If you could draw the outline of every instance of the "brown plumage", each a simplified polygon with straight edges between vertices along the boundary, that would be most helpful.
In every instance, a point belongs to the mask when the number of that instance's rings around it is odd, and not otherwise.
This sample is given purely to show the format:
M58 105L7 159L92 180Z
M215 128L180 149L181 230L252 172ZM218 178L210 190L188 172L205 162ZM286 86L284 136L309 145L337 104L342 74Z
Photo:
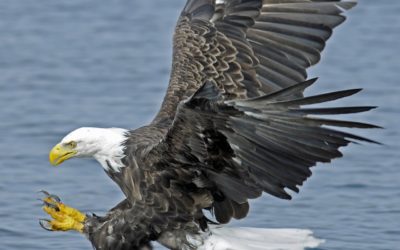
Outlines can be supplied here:
M211 210L217 223L228 223L232 218L239 219L244 218L249 210L248 200L257 198L264 192L283 199L291 199L286 190L299 191L299 187L311 174L310 168L318 162L328 162L343 155L337 150L353 141L374 142L368 139L335 130L331 127L375 128L368 124L319 118L312 115L346 114L367 111L374 107L316 108L304 108L303 106L327 102L355 94L359 89L335 92L303 98L303 90L314 83L315 79L307 81L306 69L319 61L321 53L334 28L345 20L341 13L355 5L355 1L314 0L229 0L216 4L214 0L188 0L178 21L174 38L174 49L171 79L161 109L151 124L129 132L125 144L124 168L117 172L111 170L107 173L119 185L126 196L125 200L103 217L93 216L87 218L84 231L97 249L148 249L153 239L172 249L194 249L198 246L189 241L187 236L196 237L211 223L203 214L204 209Z

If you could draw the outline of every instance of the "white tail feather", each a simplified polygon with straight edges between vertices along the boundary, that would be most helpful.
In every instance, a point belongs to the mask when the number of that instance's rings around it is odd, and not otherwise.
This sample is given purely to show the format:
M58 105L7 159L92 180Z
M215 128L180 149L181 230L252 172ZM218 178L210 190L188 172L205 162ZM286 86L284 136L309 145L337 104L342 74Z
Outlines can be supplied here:
M211 234L205 241L203 246L198 249L201 250L255 250L259 249L268 250L303 250L306 248L313 248L317 247L325 241L314 238L312 231L303 229L273 229L251 228L247 228L211 227Z

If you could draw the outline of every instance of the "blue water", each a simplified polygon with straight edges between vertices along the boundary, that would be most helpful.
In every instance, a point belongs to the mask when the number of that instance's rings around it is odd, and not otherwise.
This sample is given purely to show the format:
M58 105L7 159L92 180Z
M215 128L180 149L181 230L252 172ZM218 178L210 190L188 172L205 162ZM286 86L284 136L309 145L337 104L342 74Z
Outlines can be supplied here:
M38 190L45 189L61 196L66 203L87 212L104 213L123 198L121 193L93 160L72 160L57 168L50 167L47 158L48 150L69 131L82 126L117 127L134 128L149 122L158 109L166 88L171 61L171 40L174 24L185 0L153 1L37 0L1 0L0 8L0 249L90 249L89 241L77 233L52 233L42 230L37 219L45 217L40 207ZM338 29L330 41L320 64L309 72L311 76L321 76L312 92L358 87L366 88L362 93L341 103L345 104L381 106L378 110L352 117L384 126L386 130L360 131L361 134L383 142L385 146L355 145L345 149L345 157L329 165L321 165L315 169L313 176L291 202L282 201L267 195L253 202L250 216L234 225L265 227L288 227L312 229L317 237L327 239L323 249L380 250L400 249L400 124L400 83L398 79L400 70L400 0L362 0L357 8L350 12L348 21Z

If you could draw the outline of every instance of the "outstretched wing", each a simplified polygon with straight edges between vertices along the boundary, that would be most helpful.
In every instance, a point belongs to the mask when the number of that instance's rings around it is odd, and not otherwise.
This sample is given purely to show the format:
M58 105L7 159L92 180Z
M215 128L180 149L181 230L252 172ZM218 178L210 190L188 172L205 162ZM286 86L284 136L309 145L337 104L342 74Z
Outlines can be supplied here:
M318 62L325 43L332 33L332 29L344 21L345 17L340 14L356 4L356 0L347 1L333 0L286 0L282 1L270 0L188 0L186 5L179 19L175 31L173 61L171 77L168 89L160 111L155 119L154 123L167 120L173 120L178 103L192 95L205 81L210 80L215 82L225 99L232 99L254 97L272 92L303 81L307 78L306 68Z
M206 190L210 192L213 198L211 207L215 212L217 220L222 223L228 222L231 217L242 218L247 214L248 205L246 200L260 196L263 191L283 199L290 199L287 189L298 193L300 185L312 174L310 168L319 162L328 162L343 155L338 149L354 141L374 142L368 139L351 134L335 130L334 127L360 128L375 128L376 126L363 123L322 118L315 115L331 115L355 113L367 111L375 107L364 107L306 108L307 105L318 104L342 98L357 93L360 89L347 90L306 97L298 97L306 88L314 83L316 79L312 79L266 95L250 99L234 100L224 100L216 86L210 81L206 83L188 100L180 104L173 123L164 139L145 156L145 165L153 167L151 174L161 180L157 185L166 187L177 186L189 190L186 194L190 195Z
M178 23L174 40L174 60L170 84L160 112L150 125L131 132L126 144L124 163L127 167L114 174L120 176L123 191L132 203L143 205L150 218L158 218L150 224L155 225L162 231L170 227L179 228L194 220L202 227L208 224L202 212L204 208L212 209L218 222L225 223L232 218L244 218L249 210L248 199L259 197L264 192L285 199L290 199L287 189L299 192L299 186L311 175L310 168L319 162L328 162L342 156L339 149L353 141L372 141L358 136L325 127L373 128L373 125L354 122L323 119L312 115L346 114L367 111L373 107L308 108L302 106L327 102L354 94L360 90L348 90L308 97L303 97L303 90L316 80L305 81L306 75L305 69L319 60L319 56L334 27L344 20L340 12L351 7L356 3L324 0L227 0L216 4L211 0L189 0L183 11Z

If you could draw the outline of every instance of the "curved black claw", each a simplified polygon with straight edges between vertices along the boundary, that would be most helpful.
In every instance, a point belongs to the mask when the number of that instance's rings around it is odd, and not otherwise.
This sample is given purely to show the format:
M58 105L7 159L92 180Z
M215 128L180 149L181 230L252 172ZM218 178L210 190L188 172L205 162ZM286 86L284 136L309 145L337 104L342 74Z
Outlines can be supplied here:
M50 224L50 220L46 219L39 219L39 225L44 229L48 231L55 231L51 228Z
M57 203L61 203L61 199L57 195L51 194L48 192L44 190L39 191L39 193L42 193L46 196L40 200L45 204L43 205L45 205L52 208L57 210L58 211L59 207L58 209Z
M46 200L42 200L45 206L46 205L48 207L55 209L57 211L59 211L59 207L55 204L47 201Z
M45 196L49 196L51 194L45 190L41 190L37 192L40 193L47 195Z
M52 194L44 190L40 190L39 192L38 190L38 193L42 193L47 197L53 199L58 202L61 202L61 198L60 200L59 196Z
M60 200L59 196L53 194L49 194L51 195L48 195L48 197L53 199L57 202L60 203L61 202L61 198Z
M44 190L40 190L39 192L38 190L38 193L42 193L46 195L46 196L50 196L50 193Z

